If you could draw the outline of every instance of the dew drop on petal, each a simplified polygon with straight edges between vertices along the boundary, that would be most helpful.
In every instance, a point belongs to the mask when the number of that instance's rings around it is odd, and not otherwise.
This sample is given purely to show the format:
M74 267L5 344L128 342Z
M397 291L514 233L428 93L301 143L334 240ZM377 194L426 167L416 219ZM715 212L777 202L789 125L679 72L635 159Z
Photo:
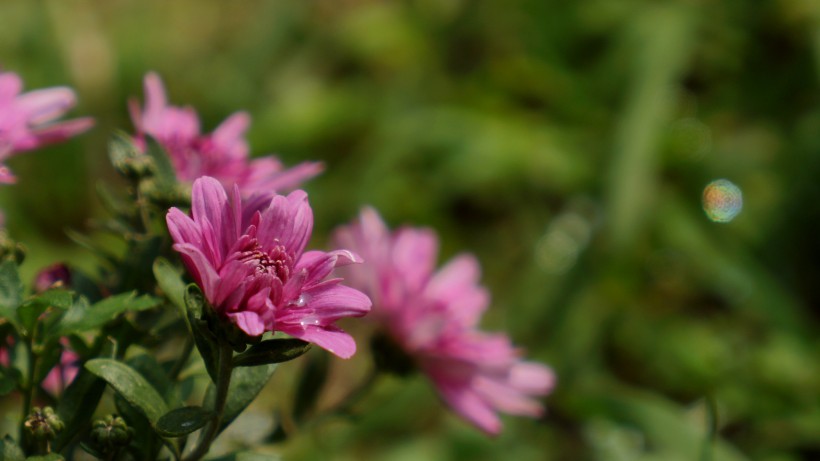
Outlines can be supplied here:
M310 299L310 295L306 294L307 293L302 293L299 297L295 299L288 302L288 306L291 307L296 307L300 308L306 306L308 302Z
M719 179L708 184L703 191L703 208L708 218L714 222L727 223L733 219L741 212L743 204L742 193L740 188L731 182L725 179Z

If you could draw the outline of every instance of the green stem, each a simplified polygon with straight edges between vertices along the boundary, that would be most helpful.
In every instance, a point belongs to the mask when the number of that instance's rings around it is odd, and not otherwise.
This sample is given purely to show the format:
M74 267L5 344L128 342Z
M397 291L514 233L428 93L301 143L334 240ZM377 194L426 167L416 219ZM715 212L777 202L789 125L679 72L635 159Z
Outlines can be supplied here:
M36 387L35 379L36 375L36 366L38 362L38 355L34 350L34 333L32 332L25 342L28 362L28 376L26 381L26 385L24 389L23 404L23 410L20 422L20 429L21 439L26 445L29 438L25 427L25 423L31 411L33 404L34 394Z
M208 451L211 444L218 434L227 400L232 371L232 360L233 350L229 343L219 339L218 346L218 364L216 390L216 394L214 408L214 415L206 430L200 438L198 445L185 459L185 461L196 461L202 458Z

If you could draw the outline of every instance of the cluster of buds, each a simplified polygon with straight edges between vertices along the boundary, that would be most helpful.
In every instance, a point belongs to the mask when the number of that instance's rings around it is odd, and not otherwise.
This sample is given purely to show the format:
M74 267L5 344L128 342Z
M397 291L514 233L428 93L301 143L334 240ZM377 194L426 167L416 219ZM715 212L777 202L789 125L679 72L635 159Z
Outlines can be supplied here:
M98 449L104 453L111 453L129 445L133 437L134 433L133 428L129 427L121 417L114 415L108 415L103 419L94 421L90 435L92 440Z
M24 425L38 452L45 454L50 451L49 444L64 427L62 420L58 417L52 408L47 406L43 408L34 407L26 419Z

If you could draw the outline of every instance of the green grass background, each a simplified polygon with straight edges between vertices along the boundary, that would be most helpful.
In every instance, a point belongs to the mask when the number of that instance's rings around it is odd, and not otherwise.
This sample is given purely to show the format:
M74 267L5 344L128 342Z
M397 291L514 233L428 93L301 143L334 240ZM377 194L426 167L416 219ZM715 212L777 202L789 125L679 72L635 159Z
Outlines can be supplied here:
M142 95L142 78L149 69L161 73L174 104L195 106L208 132L235 110L247 110L254 118L249 138L254 154L276 153L287 163L324 160L327 172L307 185L316 217L314 245L321 246L331 228L352 219L363 204L375 205L391 225L409 224L435 227L442 239L443 259L465 250L478 255L494 300L483 326L508 332L532 359L551 364L560 378L557 390L545 400L549 411L541 421L506 417L503 435L489 439L442 409L425 379L385 380L360 404L357 422L332 421L302 432L278 448L255 447L298 460L736 460L797 461L820 457L819 231L820 111L818 95L820 48L820 3L813 0L708 1L592 0L437 0L175 1L5 0L0 3L0 65L23 76L28 89L59 85L74 86L81 102L73 113L97 118L96 129L70 142L10 160L20 184L0 190L0 200L11 235L30 247L23 273L29 280L40 266L63 259L85 268L94 262L65 238L64 228L85 229L89 218L102 214L93 190L98 182L122 186L109 164L104 146L112 129L131 129L125 101ZM727 178L743 189L745 209L730 224L711 223L700 208L703 186L717 178ZM360 360L349 365L354 371L368 366ZM289 364L280 374L299 370Z

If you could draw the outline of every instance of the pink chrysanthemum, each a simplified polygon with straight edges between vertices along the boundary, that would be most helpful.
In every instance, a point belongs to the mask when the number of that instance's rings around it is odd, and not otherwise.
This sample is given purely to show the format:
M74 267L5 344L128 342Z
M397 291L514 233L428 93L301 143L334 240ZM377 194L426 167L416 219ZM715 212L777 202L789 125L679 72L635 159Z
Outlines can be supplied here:
M190 107L176 107L168 105L165 90L159 76L150 72L145 78L144 87L146 101L144 110L140 109L138 101L130 101L131 117L137 131L137 143L144 149L144 135L151 135L166 149L179 180L191 183L198 178L204 176L214 177L227 187L238 184L243 196L247 197L257 192L269 193L293 189L321 172L323 168L321 163L305 162L287 170L274 155L249 161L249 148L244 136L250 122L249 114L242 112L235 113L227 119L210 134L201 134L197 113Z
M489 302L488 292L478 284L480 269L477 261L471 255L459 255L436 273L437 236L429 229L404 228L391 234L375 210L367 209L361 213L360 221L337 231L336 242L361 254L366 263L347 270L349 284L364 291L373 299L374 307L370 318L376 321L382 329L433 382L443 400L457 413L487 433L496 434L502 429L497 412L537 417L542 414L543 408L533 397L547 394L554 386L555 378L552 371L541 364L523 361L505 334L486 334L478 330L478 323Z
M167 224L174 242L174 249L180 253L186 266L218 314L231 321L249 336L258 336L267 331L280 331L300 339L314 343L343 358L352 356L356 348L353 338L333 324L341 318L362 316L368 312L371 304L369 298L359 291L340 284L342 278L327 279L334 267L361 262L359 257L346 249L329 252L304 250L312 231L313 217L305 192L298 190L286 195L259 195L243 202L237 185L230 199L222 185L215 178L203 177L193 183L191 217L173 207L167 214Z
M23 85L19 76L13 73L0 71L0 183L14 183L16 178L4 164L6 159L16 153L31 150L50 143L61 141L87 130L94 124L92 118L82 118L56 123L52 123L75 105L75 96L72 90L62 87L44 89L21 93Z

